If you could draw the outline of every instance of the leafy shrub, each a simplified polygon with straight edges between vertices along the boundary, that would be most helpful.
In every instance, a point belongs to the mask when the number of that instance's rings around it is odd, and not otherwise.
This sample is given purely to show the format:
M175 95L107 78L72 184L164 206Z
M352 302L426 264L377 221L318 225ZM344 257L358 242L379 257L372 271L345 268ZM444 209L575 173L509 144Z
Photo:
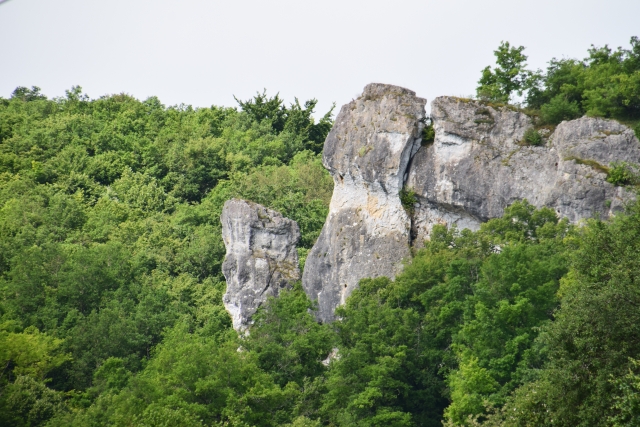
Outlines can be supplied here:
M534 380L517 391L504 408L502 425L517 426L545 425L570 426L624 426L638 425L637 420L628 416L638 416L637 377L627 375L638 372L633 359L640 353L640 313L637 308L640 303L637 280L639 273L637 253L640 249L640 211L637 203L628 207L627 215L616 215L610 222L592 221L579 231L578 246L570 256L570 272L561 280L558 294L561 298L560 307L553 315L554 320L541 327L539 343L546 362L531 365Z
M529 145L538 146L543 144L543 140L542 136L538 131L533 128L530 128L525 131L523 138L524 142L525 142Z
M428 145L434 142L435 136L435 131L432 123L429 123L423 128L422 135L421 145L424 146Z
M514 47L508 42L503 41L494 53L496 57L496 68L486 67L482 72L482 76L478 83L479 85L476 90L478 98L486 101L509 102L511 96L514 92L521 96L525 88L530 72L525 69L526 65L527 56L523 54L524 46Z
M614 397L614 401L613 408L617 410L615 414L608 419L612 426L619 427L632 425L638 423L638 414L640 414L640 376L637 371L640 366L640 362L630 357L629 362L631 363L630 372L622 378L611 380L611 383L617 387L619 395Z
M549 103L542 105L541 109L541 116L542 122L549 124L558 124L564 120L571 120L581 116L581 112L577 102L573 101L573 102L568 101L564 95L560 94L551 99Z
M633 185L637 184L640 180L640 178L637 171L638 167L630 164L627 162L612 162L607 179L607 183L608 182L616 186Z
M400 199L403 207L408 214L411 215L415 212L415 205L418 200L415 192L409 189L403 188L400 192Z
M615 50L607 46L599 47L592 46L588 51L588 56L582 60L570 58L551 59L546 70L533 71L526 68L527 56L523 54L524 47L513 47L507 42L502 42L494 53L496 57L496 66L483 68L476 94L480 100L498 102L510 102L512 94L525 95L526 108L539 112L542 124L557 124L564 120L572 120L585 114L594 117L604 117L618 119L627 122L636 122L640 116L640 38L635 36L630 38L630 48L626 49L620 47ZM640 136L640 129L636 126L636 134Z
M333 183L318 154L331 124L330 113L317 121L312 116L315 100L284 106L283 100L260 95L236 108L164 107L156 97L142 102L123 94L90 100L77 86L63 98L49 100L36 89L18 88L11 99L0 98L0 365L0 425L111 425L112 396L122 393L125 400L140 386L153 388L153 395L174 399L169 407L152 398L124 424L159 425L213 424L212 417L225 417L215 391L230 392L228 388L213 386L218 375L235 376L239 382L257 380L258 391L280 399L281 388L232 343L219 368L205 364L227 335L236 335L221 300L226 286L220 270L225 251L219 218L225 200L240 196L271 207L296 220L301 228L301 249L311 249L328 213ZM171 393L171 374L156 384L144 375L160 375L148 361L165 357L189 360L187 365L159 362L190 390L198 389L199 401L181 401ZM303 339L284 349L282 362L293 362L279 376L315 375L320 362L314 359L301 370L295 356L307 350ZM246 418L245 425L284 425L294 416L262 423ZM179 320L186 325L173 342L170 335ZM188 358L172 352L183 342ZM265 394L253 398L241 391L238 395L260 402ZM76 411L93 404L92 409L76 417ZM252 413L263 413L249 401ZM237 372L228 365L236 362L241 365ZM236 416L244 409L227 409ZM211 401L215 409L202 409ZM140 394L149 397L147 388Z

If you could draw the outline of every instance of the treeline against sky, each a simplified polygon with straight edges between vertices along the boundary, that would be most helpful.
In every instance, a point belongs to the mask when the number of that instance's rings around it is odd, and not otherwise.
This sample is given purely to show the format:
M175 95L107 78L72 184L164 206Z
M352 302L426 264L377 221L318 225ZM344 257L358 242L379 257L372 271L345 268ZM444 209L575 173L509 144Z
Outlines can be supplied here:
M546 70L532 70L527 68L525 50L524 46L514 47L508 42L502 42L494 52L497 65L485 67L478 83L477 92L478 99L493 103L507 103L519 99L520 103L533 118L536 126L553 126L564 120L571 120L585 115L615 119L632 127L640 139L640 39L634 35L630 40L630 47L613 49L606 45L602 47L591 46L585 59L580 60L571 58L551 59Z

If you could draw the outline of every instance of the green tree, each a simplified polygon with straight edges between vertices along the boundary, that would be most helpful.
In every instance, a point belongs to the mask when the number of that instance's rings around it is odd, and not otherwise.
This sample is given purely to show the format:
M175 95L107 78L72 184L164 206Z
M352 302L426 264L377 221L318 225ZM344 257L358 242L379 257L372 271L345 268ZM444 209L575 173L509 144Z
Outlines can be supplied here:
M531 74L526 68L526 64L527 56L523 54L524 46L512 47L509 42L503 41L494 53L496 57L496 67L487 66L482 72L482 76L478 82L477 93L479 98L491 101L505 102L509 102L513 93L516 93L521 96L527 87L528 80Z
M62 408L63 394L48 387L46 383L46 377L49 372L70 360L69 355L61 351L62 340L51 337L39 331L34 327L30 327L20 332L16 331L17 325L12 322L7 322L0 325L0 366L2 370L0 374L0 426L35 426L42 425Z
M619 382L635 368L631 358L640 352L639 344L638 313L639 296L637 251L640 246L640 208L635 203L626 215L618 215L608 223L593 220L575 241L580 245L571 258L571 271L562 281L559 291L561 298L561 307L554 315L555 320L544 327L539 339L541 348L547 355L545 365L536 369L535 380L523 385L512 397L501 414L495 416L514 425L552 425L569 426L607 426L607 419L623 420L629 415L622 415L631 407L619 405L633 405L626 395L633 382L624 385Z
M502 247L500 253L490 257L484 262L480 271L480 280L473 285L473 296L467 297L464 320L459 331L454 338L454 350L459 360L460 368L450 374L448 381L451 388L451 404L447 409L447 417L456 423L463 423L469 417L484 413L486 404L501 407L507 396L527 377L529 365L536 356L530 352L540 327L552 319L552 314L558 303L557 292L560 278L567 272L567 265L562 246L555 239L538 244L515 243ZM560 238L565 232L559 227Z
M618 388L612 408L614 413L607 419L611 426L616 427L624 427L638 425L640 422L640 377L637 372L639 363L636 359L630 359L631 364L629 371L624 377L618 378L612 381L613 385Z
M394 288L388 278L362 279L359 289L355 291L344 306L338 309L337 314L343 319L336 324L340 340L338 354L332 363L326 384L327 390L321 410L327 420L336 425L371 426L387 425L394 426L410 426L417 422L426 425L438 425L437 417L429 418L430 412L437 408L438 400L437 391L433 387L433 369L428 369L428 352L419 344L422 338L421 316L415 311L396 304Z
M283 133L287 140L288 151L287 155L289 159L297 152L303 150L310 150L316 153L320 153L325 139L332 126L331 116L336 104L316 123L312 115L318 100L314 99L306 101L302 106L298 99L287 108L277 93L274 98L269 98L264 90L262 94L257 93L252 100L242 101L235 98L243 111L247 113L252 120L258 123L266 123L275 134Z
M249 351L255 353L258 366L265 371L270 373L276 383L283 387L292 381L302 386L306 378L310 380L326 372L322 362L330 353L334 343L334 336L328 325L318 324L310 312L313 306L304 292L300 284L296 284L292 290L281 292L278 298L271 298L264 304L253 318L254 322L249 334L243 342L243 346Z

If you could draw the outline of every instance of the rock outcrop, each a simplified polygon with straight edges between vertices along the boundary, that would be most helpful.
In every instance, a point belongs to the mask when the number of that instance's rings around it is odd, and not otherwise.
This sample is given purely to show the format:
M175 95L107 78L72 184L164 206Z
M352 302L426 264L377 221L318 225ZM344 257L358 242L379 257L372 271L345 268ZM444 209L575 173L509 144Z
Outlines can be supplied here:
M226 248L226 255L222 266L222 270L227 282L227 289L223 299L226 310L231 314L234 330L243 331L250 325L251 317L268 296L277 296L281 289L290 287L293 282L300 279L300 275L296 245L300 238L299 228L296 222L284 217L279 213L258 204L236 199L225 202L221 217L223 238Z
M561 123L554 129L537 129L538 145L531 145L525 133L533 132L533 121L526 114L511 107L495 107L481 102L451 97L440 97L433 101L431 119L436 134L433 143L421 144L425 101L409 90L390 85L372 84L366 87L362 95L342 108L325 142L323 162L333 177L335 185L329 214L318 241L308 255L303 276L303 286L309 297L319 303L319 319L325 322L333 320L335 308L344 302L362 278L382 276L394 277L401 269L402 260L409 257L411 246L421 247L436 223L475 230L485 221L502 215L505 207L518 200L526 199L537 207L547 206L572 222L595 216L607 218L623 208L624 203L634 197L632 193L606 181L608 168L615 160L640 164L640 143L631 130L615 121L588 117ZM415 194L417 200L410 217L401 204L400 192L403 188Z
M410 159L419 147L425 116L425 99L416 97L414 92L395 86L370 83L359 98L343 106L324 144L323 163L333 177L334 187L329 214L318 240L308 255L303 276L303 286L310 298L319 302L318 318L325 322L333 320L335 310L357 286L360 279L384 275L392 277L401 267L401 261L410 255L410 219L402 205L399 196Z
M432 102L432 119L435 132L435 143L420 149L412 161L406 186L415 192L418 200L412 224L415 245L420 246L428 237L433 225L439 223L477 230L481 222L501 216L505 207L518 200L526 199L537 207L547 206L555 210L559 216L574 222L597 215L605 219L623 208L623 203L633 197L631 193L606 181L607 169L612 162L622 160L635 163L640 162L640 146L632 130L615 121L588 117L561 123L552 134L545 136L539 146L529 145L525 140L525 132L533 127L532 120L525 114L506 107L494 108L479 102L441 96Z

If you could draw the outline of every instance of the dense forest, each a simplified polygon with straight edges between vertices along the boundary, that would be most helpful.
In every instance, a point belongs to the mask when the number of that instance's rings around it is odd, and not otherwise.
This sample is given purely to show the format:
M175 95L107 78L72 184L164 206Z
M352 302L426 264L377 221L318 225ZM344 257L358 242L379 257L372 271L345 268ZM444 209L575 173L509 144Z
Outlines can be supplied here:
M522 200L506 209L502 218L489 220L478 232L435 226L431 240L416 252L397 278L364 279L330 325L317 323L312 305L298 284L261 307L247 336L235 333L221 300L226 286L220 267L225 254L219 219L223 203L234 196L264 204L299 222L302 236L299 251L301 267L327 216L333 183L320 161L323 142L332 125L332 111L314 120L315 100L288 104L263 92L233 108L166 107L155 97L140 101L124 94L91 99L75 86L60 98L49 99L36 88L18 87L9 99L0 98L0 426L477 426L640 426L640 203L634 203L608 223L595 218L578 227ZM590 48L586 60L552 59L546 71L527 70L524 48L503 43L496 51L496 66L483 69L476 97L491 104L515 102L543 128L586 114L616 119L632 127L640 138L640 39L632 37L630 49ZM615 185L639 185L635 165L625 165Z

